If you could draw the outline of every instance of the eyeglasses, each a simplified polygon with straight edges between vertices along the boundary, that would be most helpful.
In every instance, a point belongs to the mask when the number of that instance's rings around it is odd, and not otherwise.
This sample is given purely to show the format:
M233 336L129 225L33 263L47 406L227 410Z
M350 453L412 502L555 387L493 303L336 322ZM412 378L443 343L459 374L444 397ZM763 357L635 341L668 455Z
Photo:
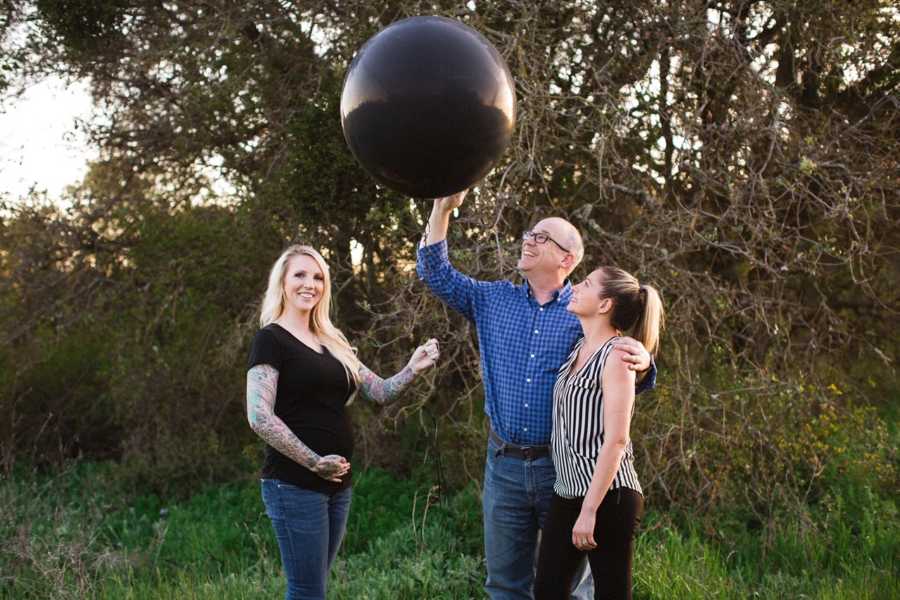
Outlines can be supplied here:
M531 240L537 244L544 244L548 241L550 241L557 245L563 252L571 253L571 251L564 247L546 233L540 232L535 232L531 230L523 231L522 237L523 241Z

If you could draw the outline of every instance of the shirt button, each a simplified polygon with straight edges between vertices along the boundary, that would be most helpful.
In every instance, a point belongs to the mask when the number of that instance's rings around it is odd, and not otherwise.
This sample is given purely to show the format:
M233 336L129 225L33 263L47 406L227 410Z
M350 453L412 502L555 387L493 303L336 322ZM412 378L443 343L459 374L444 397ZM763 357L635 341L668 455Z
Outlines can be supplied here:
M526 402L524 405L525 408L528 408L528 404Z
M538 328L537 330L536 328L534 331L534 334L538 334L539 332Z
M531 382L531 378L526 378L526 382L529 383Z
M523 431L527 432L528 430L526 426L525 428L524 426Z
M530 355L531 358L535 358L535 354L533 353L531 354Z
M539 311L543 312L544 310L544 308L542 307L538 309L540 310Z

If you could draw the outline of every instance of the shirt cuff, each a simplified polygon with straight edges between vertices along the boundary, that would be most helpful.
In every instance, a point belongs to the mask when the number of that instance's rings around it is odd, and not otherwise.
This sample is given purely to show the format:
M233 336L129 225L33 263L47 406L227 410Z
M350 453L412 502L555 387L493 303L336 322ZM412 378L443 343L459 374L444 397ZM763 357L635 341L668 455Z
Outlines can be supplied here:
M645 391L651 390L655 388L657 369L653 358L651 355L651 364L647 371L646 375L637 386L635 392L639 394Z
M418 254L419 260L427 263L442 262L449 262L448 245L446 239L429 245L425 244L425 239L423 236L418 248Z

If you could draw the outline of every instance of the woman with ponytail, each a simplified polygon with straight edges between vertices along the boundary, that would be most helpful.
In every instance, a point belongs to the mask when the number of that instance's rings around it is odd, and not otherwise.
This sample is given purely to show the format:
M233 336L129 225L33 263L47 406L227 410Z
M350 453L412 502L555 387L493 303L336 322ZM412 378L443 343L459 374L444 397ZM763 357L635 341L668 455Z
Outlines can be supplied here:
M630 423L634 408L635 374L620 360L608 360L618 337L627 333L642 342L649 352L656 355L663 318L663 310L658 291L649 285L641 285L635 277L616 267L600 267L575 287L567 309L579 318L584 333L559 371L554 389L553 422L551 449L557 476L549 515L543 529L534 591L536 600L568 598L569 583L586 553L594 579L596 599L631 599L633 536L643 510L643 495L634 467L634 455L629 435Z
M397 396L420 372L434 365L440 352L434 338L416 349L405 368L389 379L382 379L362 364L345 336L330 321L331 282L328 267L320 253L308 246L294 245L285 250L272 267L261 308L260 326L250 350L247 379L247 415L251 428L267 443L261 483L263 501L277 537L287 581L286 599L324 599L328 573L344 535L351 496L351 457L353 446L351 423L345 409L357 392L381 404Z

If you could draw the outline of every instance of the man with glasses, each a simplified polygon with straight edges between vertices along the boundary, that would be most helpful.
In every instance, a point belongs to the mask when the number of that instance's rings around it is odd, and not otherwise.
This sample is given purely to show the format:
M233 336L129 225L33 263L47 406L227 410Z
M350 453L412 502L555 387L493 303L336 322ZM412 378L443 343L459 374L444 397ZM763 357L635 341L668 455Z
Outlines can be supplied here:
M485 588L492 600L532 599L533 570L539 531L548 512L556 476L549 450L552 422L552 392L557 372L577 340L583 335L578 319L566 310L572 292L568 277L584 256L583 242L577 229L566 220L555 217L545 218L523 234L521 252L517 267L526 280L521 286L509 281L478 281L456 271L449 262L446 238L451 212L462 204L466 192L435 200L424 239L418 251L417 273L436 296L476 325L485 395L485 408L490 424L484 483L483 509L487 579ZM625 337L617 346L621 358L637 371L651 370L637 391L653 387L656 371L645 348L638 341ZM586 577L587 586L578 587L577 598L590 591L591 577Z

